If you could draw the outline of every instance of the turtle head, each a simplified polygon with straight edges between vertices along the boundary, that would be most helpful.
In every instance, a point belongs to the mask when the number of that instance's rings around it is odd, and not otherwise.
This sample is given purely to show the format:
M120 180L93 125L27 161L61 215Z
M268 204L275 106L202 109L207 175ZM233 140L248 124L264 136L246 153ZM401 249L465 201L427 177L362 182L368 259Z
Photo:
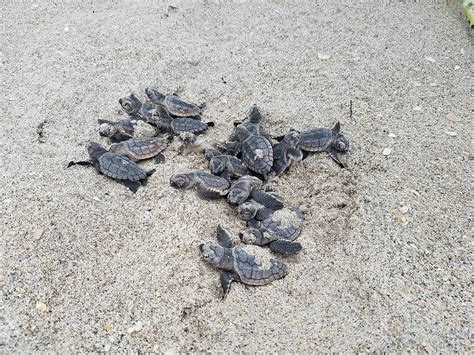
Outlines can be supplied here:
M298 131L290 131L288 134L287 133L283 139L283 141L284 141L289 144L293 147L296 147L297 143L298 144L300 137L300 135Z
M338 151L344 153L348 152L350 144L349 145L349 140L341 134L338 134L332 145Z
M249 220L254 218L257 213L259 208L257 204L256 203L251 201L248 201L241 204L238 209L238 213L241 218L245 220Z
M165 97L166 96L162 94L155 88L146 88L145 92L149 99L154 103L161 103L164 101Z
M112 137L117 131L117 130L113 124L109 123L102 123L99 128L99 135L103 137Z
M238 140L241 142L243 141L252 135L252 133L246 128L242 125L238 125L240 126L235 127L235 134Z
M257 240L260 238L262 234L260 230L256 228L247 228L240 233L240 237L243 243L248 244L256 244Z
M211 243L204 243L199 246L200 251L202 256L205 261L214 266L218 267L224 255L224 249L222 246Z
M101 156L107 152L108 151L99 144L95 142L90 142L87 149L88 149L89 156L93 159L97 159Z
M254 124L259 124L262 118L261 112L260 111L258 107L254 104L251 108L249 112L248 117L249 122L253 123Z
M192 187L193 185L193 180L191 175L189 174L176 174L170 177L170 185L175 188L178 189L187 189Z
M132 93L130 96L119 99L119 102L122 107L126 113L131 114L138 112L142 104L140 100Z
M225 160L223 156L216 155L211 158L209 162L209 169L211 173L212 174L216 175L221 173L225 170L226 166L226 164Z
M235 187L230 190L230 191L227 196L228 201L231 206L235 206L240 205L245 202L249 195L247 191L246 190L242 188Z

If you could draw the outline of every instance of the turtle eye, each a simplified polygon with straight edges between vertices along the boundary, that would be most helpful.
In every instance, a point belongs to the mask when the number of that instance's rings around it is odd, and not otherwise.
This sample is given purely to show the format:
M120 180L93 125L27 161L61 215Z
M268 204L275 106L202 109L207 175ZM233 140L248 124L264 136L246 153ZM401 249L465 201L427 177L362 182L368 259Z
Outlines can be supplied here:
M344 142L338 142L338 146L337 144L338 150L342 151L345 150L346 146Z

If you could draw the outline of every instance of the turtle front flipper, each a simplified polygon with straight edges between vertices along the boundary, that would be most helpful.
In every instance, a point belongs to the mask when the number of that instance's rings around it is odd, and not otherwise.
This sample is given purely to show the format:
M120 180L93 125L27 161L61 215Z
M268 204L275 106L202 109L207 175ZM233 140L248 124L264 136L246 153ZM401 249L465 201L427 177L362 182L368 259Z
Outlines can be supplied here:
M340 160L337 150L335 148L331 148L331 150L329 152L330 157L342 168L345 168L345 164Z
M160 164L165 162L165 157L162 153L158 153L160 154L156 155L154 159L155 163Z
M281 254L290 255L295 254L301 251L302 247L300 243L296 242L292 242L285 240L280 240L282 239L271 242L269 245L270 249L274 252L281 253Z
M70 161L67 166L66 168L68 168L75 165L89 166L93 166L94 165L93 162L89 161L81 161L73 162L75 161Z
M230 272L226 271L222 271L220 275L220 279L221 285L223 289L223 300L226 298L231 288L231 283L234 281L239 281L239 278L237 274Z
M264 206L273 210L278 210L284 207L283 206L282 198L274 194L271 194L266 192L261 189L254 189L251 193L251 198L257 202L258 203Z
M199 197L206 200L218 199L222 197L222 195L218 192L209 190L200 184L197 187L197 192Z
M113 143L119 143L125 141L126 141L132 138L132 136L130 135L119 132L115 132L110 138L110 141Z
M218 244L225 248L232 248L232 240L230 235L228 231L223 228L219 225L217 229L217 234Z

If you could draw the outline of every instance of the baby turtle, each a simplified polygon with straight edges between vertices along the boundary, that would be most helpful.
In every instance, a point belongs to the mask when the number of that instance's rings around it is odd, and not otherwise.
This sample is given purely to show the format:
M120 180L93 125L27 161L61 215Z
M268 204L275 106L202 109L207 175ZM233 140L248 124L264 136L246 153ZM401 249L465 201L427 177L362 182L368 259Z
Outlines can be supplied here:
M234 127L242 126L246 128L250 132L254 135L260 135L260 125L262 118L261 112L258 107L254 104L251 108L247 117L242 123L238 121L234 122ZM235 128L233 132L229 138L228 142L236 141L238 136Z
M197 105L176 96L164 95L155 88L146 88L146 93L151 102L155 104L163 105L170 114L174 116L182 117L186 117L199 116L202 112L202 108Z
M242 177L248 173L246 166L242 162L241 160L231 155L219 154L211 157L209 164L209 169L212 174L220 176L229 179L232 177ZM212 154L216 152L213 151L207 150L207 155Z
M143 103L132 93L130 96L119 99L119 102L125 112L135 119L139 119L148 122L156 112L157 106L151 103Z
M229 232L219 226L217 230L218 244L210 243L201 244L199 247L201 254L205 261L215 267L223 270L220 276L220 280L223 291L223 299L227 296L230 290L232 281L237 281L245 284L258 286L265 285L282 278L287 275L287 267L280 259L270 259L270 266L266 269L259 264L254 256L249 254L242 248L238 246L233 246L231 237Z
M241 204L245 202L250 196L253 191L261 188L263 182L256 177L247 175L240 178L232 184L227 197L228 201L231 206L236 206Z
M275 212L272 216L262 221L258 227L254 228L248 228L241 232L241 240L247 244L260 245L258 246L268 245L272 251L288 255L297 253L302 249L301 244L294 241L301 233L304 217L301 211L297 208L293 208L289 209L286 209Z
M184 117L172 118L167 112L163 106L158 107L159 119L154 121L159 131L168 133L177 134L188 132L196 134L199 134L205 131L210 127L214 126L214 122L204 122L188 117Z
M318 128L300 133L300 138L298 144L298 148L310 152L319 152L323 151L328 152L332 159L338 163L342 167L346 167L341 161L337 152L346 153L349 149L349 140L340 133L340 124L338 121L331 129L323 128Z
M238 126L236 129L236 134L238 139L241 143L242 160L249 169L263 176L266 181L267 174L271 171L273 163L273 150L271 144L268 139L262 136L252 134L249 130L242 126Z
M109 151L126 157L135 162L141 160L148 159L154 157L157 162L164 162L164 157L161 153L167 146L169 142L167 138L157 138L152 138L132 139L122 142L113 144L109 147Z
M275 211L283 208L283 203L282 198L278 196L264 191L260 189L256 189L251 192L251 198L239 205L237 210L239 217L245 220L249 221L253 220L262 221L271 216Z
M204 199L216 199L226 195L230 184L226 179L201 171L197 171L193 172L173 175L170 179L170 185L177 189L189 189L195 187L199 196Z
M280 142L273 146L273 155L274 159L272 169L275 173L277 177L286 170L290 166L293 161L299 161L303 159L303 154L301 150L297 146L299 139L299 133L295 131L292 131L285 136Z
M108 152L107 150L97 143L91 142L88 148L88 152L91 159L90 161L73 162L68 163L68 167L75 165L93 165L100 173L117 180L126 186L135 193L142 184L146 184L148 177L152 175L155 171L155 169L147 172L140 167L128 158L112 152Z
M109 138L112 143L116 143L128 140L128 139L135 138L154 137L157 133L156 128L140 120L128 119L118 121L114 121L99 119L98 122L100 124L99 131L100 136Z

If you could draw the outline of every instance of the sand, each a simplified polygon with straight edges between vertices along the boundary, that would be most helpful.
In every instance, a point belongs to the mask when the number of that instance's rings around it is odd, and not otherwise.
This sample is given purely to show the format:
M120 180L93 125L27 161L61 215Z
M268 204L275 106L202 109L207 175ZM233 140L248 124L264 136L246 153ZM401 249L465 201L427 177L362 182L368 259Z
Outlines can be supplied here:
M469 351L472 295L468 287L471 278L472 158L472 40L462 8L455 2L364 2L358 5L325 1L286 5L284 1L258 2L177 1L158 4L148 1L66 3L2 2L1 59L2 110L1 263L0 351L159 351L252 350L293 351ZM225 138L254 102L264 109L264 128L276 132L332 125L338 119L351 143L351 152L342 157L348 168L342 169L325 154L311 156L269 185L291 206L307 205L308 211L303 231L298 240L304 247L299 255L285 258L289 271L288 277L261 288L235 284L223 303L217 271L200 260L198 244L214 240L218 223L237 235L244 225L224 200L213 202L200 201L193 191L176 191L168 185L170 175L207 166L202 155L178 156L176 141L165 151L166 161L137 194L83 166L66 169L68 161L86 158L85 142L98 138L96 119L120 119L118 99L133 91L143 98L145 86L154 85L207 106L203 119L217 123L204 138L212 140ZM36 127L43 123L43 144L39 140Z

